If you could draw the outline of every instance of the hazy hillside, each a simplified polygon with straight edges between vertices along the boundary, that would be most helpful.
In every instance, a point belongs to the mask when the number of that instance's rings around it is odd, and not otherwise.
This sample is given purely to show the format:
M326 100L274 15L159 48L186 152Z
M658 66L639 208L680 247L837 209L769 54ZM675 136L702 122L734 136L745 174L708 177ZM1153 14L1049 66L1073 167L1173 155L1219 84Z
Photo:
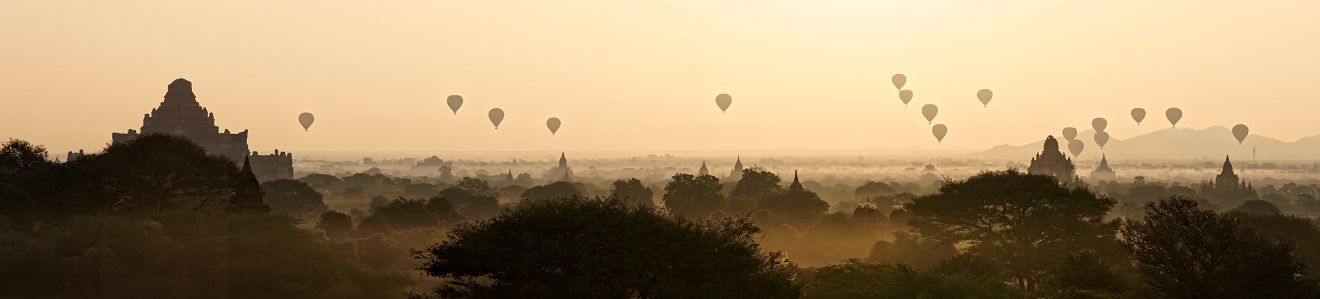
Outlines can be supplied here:
M1170 128L1136 136L1112 136L1104 149L1098 148L1093 139L1094 131L1088 130L1079 133L1077 138L1085 143L1085 149L1079 157L1084 160L1098 159L1102 152L1112 158L1131 159L1187 159L1214 158L1230 155L1249 160L1255 147L1258 159L1313 159L1320 158L1320 136L1312 136L1289 142L1259 135L1249 135L1241 146L1236 141L1227 127L1215 126L1204 129ZM1023 145L1001 145L973 155L979 158L996 159L1028 159L1041 150L1044 142L1043 140ZM1061 140L1061 147L1067 149L1067 144L1059 134L1054 136ZM1065 150L1065 154L1072 155Z

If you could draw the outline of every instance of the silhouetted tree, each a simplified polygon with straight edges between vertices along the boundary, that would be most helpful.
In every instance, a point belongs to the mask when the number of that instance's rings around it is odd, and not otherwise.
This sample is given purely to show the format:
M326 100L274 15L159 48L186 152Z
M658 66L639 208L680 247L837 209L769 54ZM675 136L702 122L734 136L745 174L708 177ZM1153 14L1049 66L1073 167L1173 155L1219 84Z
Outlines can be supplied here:
M371 212L375 212L377 210L390 204L391 200L381 195L377 195L370 200L368 204L368 208Z
M965 244L967 252L983 257L1002 266L1022 290L1035 290L1040 278L1049 270L1063 260L1067 253L1086 248L1115 251L1113 240L1117 223L1104 220L1114 203L1112 199L1094 194L1085 189L1061 184L1049 176L1024 174L1016 170L984 172L962 181L947 182L937 193L920 197L907 206L914 216L908 224L922 236L957 246Z
M1051 276L1046 282L1046 287L1053 298L1122 298L1127 289L1127 281L1112 270L1112 266L1093 250L1082 250L1067 255L1060 265L1053 271Z
M458 213L469 219L485 219L493 216L499 212L499 204L495 190L485 181L467 177L463 177L455 186L444 189L440 192L440 196L444 198L450 202Z
M539 202L553 199L583 197L582 191L572 183L564 181L560 181L545 185L535 186L525 191L521 196L522 204L526 204Z
M53 166L55 164L49 160L49 156L47 151L43 146L35 145L23 140L9 139L0 147L0 180L7 176L17 176L37 168Z
M322 200L323 196L305 183L297 180L281 179L262 183L261 188L264 193L263 202L270 207L271 212L288 214L297 218L301 218L325 211L327 207Z
M86 156L70 164L65 175L66 197L79 197L84 199L69 204L93 210L133 211L183 209L221 211L234 194L239 170L233 162L223 157L208 155L203 148L182 137L166 135L146 135L129 142L110 145L102 154Z
M1312 286L1297 279L1305 267L1295 259L1291 246L1287 243L1265 238L1231 215L1222 215L1199 207L1196 201L1180 197L1174 197L1145 204L1146 218L1124 221L1121 231L1123 236L1122 245L1138 263L1138 269L1146 276L1146 283L1163 296L1175 298L1300 298L1306 295L1314 295Z
M692 218L703 218L708 216L716 210L724 206L725 202L724 196L720 193L722 187L718 178L709 175L701 176L695 176L688 174L680 173L674 175L666 186L663 201L666 208L676 214Z
M763 195L759 197L757 208L770 211L783 218L795 227L809 227L827 211L829 210L829 204L822 200L816 193L806 190L788 190L775 193Z
M1287 215L1251 215L1239 213L1231 213L1248 226L1253 228L1262 235L1269 238L1292 244L1296 257L1306 265L1306 273L1313 281L1316 273L1311 269L1320 269L1320 231L1311 219Z
M611 191L611 196L615 197L628 203L640 205L648 207L654 207L653 196L652 190L643 185L640 180L634 178L627 180L616 180L613 184Z
M1233 209L1232 212L1234 212L1256 216L1261 216L1278 215L1281 213L1280 209L1273 204L1269 202L1261 200L1246 200L1239 206Z
M316 228L323 230L330 238L339 238L347 236L348 232L352 230L353 226L353 221L351 216L342 212L332 210L328 210L320 215L320 219L317 224Z
M866 261L871 263L894 264L904 264L919 268L925 268L933 266L943 260L951 258L958 254L957 249L949 244L899 231L894 233L894 241L888 241L881 240L875 242Z
M453 224L463 219L444 198L434 197L428 200L399 198L382 207L378 208L374 212L359 223L359 228L371 232L388 232L392 230L402 230L418 228L437 227Z
M959 273L951 273L938 270L917 270L907 265L879 264L864 263L854 260L839 264L831 265L816 269L804 286L802 299L866 298L1025 298L1021 294L1007 288L999 277L981 277Z
M868 181L868 182L856 188L853 193L855 199L859 201L865 201L873 197L894 194L898 192L896 189L883 182Z
M436 290L441 296L471 298L798 298L798 290L790 281L792 274L780 255L762 251L752 239L759 229L747 221L697 222L612 200L569 198L530 203L500 215L488 222L465 224L451 232L450 239L434 245L417 256L425 261L421 268L427 274L452 281L452 285Z
M778 193L782 191L781 180L779 176L762 168L756 167L743 169L743 174L730 195L736 197L757 198Z

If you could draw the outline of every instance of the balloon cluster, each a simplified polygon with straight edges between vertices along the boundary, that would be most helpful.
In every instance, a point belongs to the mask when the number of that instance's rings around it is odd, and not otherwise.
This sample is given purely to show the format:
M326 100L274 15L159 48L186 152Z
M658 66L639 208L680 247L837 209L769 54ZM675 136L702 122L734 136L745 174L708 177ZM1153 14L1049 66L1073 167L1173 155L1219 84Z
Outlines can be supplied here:
M921 112L923 116L932 126L931 131L936 140L941 143L948 132L948 127L943 124L934 124L933 120L938 116L939 110L938 106L934 104L926 104L922 106ZM901 102L906 106L913 100L913 91L907 89L903 89L907 82L907 77L903 74L896 74L891 77L891 82L898 91L898 96ZM979 102L983 104L983 107L987 107L994 95L990 89L979 89L976 96Z

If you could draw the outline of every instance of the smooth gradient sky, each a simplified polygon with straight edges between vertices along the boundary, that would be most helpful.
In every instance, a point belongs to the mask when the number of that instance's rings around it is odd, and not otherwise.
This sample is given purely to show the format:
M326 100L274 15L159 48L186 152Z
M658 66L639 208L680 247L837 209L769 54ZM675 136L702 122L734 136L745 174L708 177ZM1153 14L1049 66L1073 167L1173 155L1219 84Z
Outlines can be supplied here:
M1035 141L1066 126L1089 128L1092 117L1107 117L1111 134L1118 139L1167 127L1163 110L1176 105L1187 113L1178 127L1248 124L1254 133L1291 141L1320 133L1317 83L1320 79L1320 1L628 1L606 0L542 1L50 1L5 0L0 9L0 138L22 138L57 150L102 148L113 133L140 127L142 115L158 105L171 79L191 79L199 101L217 116L221 129L250 130L253 150L470 150L785 151L841 150L880 151L970 150ZM930 102L941 107L936 122L950 126L946 141L936 144L919 108ZM900 104L889 76L904 72L916 97L909 107ZM501 107L509 115L497 131L486 120L487 109ZM992 88L997 96L987 109L975 101L977 89ZM443 99L461 93L468 102L452 116ZM295 120L300 112L313 112L318 120L308 133ZM1151 111L1141 127L1134 125L1127 112L1137 106ZM727 114L721 114L713 100L721 92L735 98ZM554 115L564 120L558 136L550 136L544 121Z

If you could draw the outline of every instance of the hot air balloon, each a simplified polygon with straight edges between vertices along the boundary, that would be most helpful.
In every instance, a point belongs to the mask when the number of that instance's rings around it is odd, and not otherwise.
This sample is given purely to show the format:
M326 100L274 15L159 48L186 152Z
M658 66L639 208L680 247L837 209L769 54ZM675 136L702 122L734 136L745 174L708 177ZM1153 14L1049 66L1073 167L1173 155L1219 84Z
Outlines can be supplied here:
M899 93L899 97L902 102L906 105L912 100L913 96L913 92L910 90L900 90Z
M455 115L462 105L464 101L461 95L451 95L447 97L447 101L448 107L452 110Z
M1249 133L1249 129L1246 125L1242 124L1237 124L1232 128L1232 132L1234 136L1241 145Z
M1109 141L1110 137L1109 133L1103 132L1097 132L1093 137L1094 140L1098 146L1102 149L1103 149L1105 145Z
M903 74L896 74L891 77L891 80L896 89L902 90L902 89L905 84L907 80L906 76Z
M505 114L503 110L499 108L493 108L488 112L488 116L491 122L495 126L496 130L504 118Z
M1079 156L1083 151L1085 146L1083 142L1080 140L1073 139L1075 140L1069 140L1068 147L1069 150L1073 155L1075 157Z
M1077 129L1073 127L1067 127L1063 129L1062 133L1066 140L1070 140L1068 141L1074 140L1077 134Z
M727 112L727 109L730 107L732 100L731 96L727 94L719 94L716 98L716 102L718 107L723 111L721 112Z
M1131 115L1133 120L1139 125L1144 119L1146 115L1146 110L1142 108L1135 108L1131 110Z
M933 104L927 104L922 107L922 113L926 120L928 120L928 123L932 122L935 117L937 116L938 112L938 107Z
M552 136L556 134L561 125L561 120L556 117L550 117L546 122L548 129L552 132Z
M993 96L993 92L989 89L980 89L977 94L978 99L983 105L983 107L988 107L988 104L991 100Z
M1107 127L1107 120L1103 118L1096 118L1092 120L1092 122L1093 130L1097 132L1104 132Z
M310 127L313 123L315 118L313 114L306 112L299 114L298 120L300 124L304 127L305 131L309 130Z
M1173 108L1169 108L1166 112L1166 116L1168 120L1173 127L1176 127L1176 125L1183 115L1183 113L1181 109L1175 107Z
M932 133L938 142L942 143L942 139L947 135L948 129L946 125L942 124L935 124L932 128Z

